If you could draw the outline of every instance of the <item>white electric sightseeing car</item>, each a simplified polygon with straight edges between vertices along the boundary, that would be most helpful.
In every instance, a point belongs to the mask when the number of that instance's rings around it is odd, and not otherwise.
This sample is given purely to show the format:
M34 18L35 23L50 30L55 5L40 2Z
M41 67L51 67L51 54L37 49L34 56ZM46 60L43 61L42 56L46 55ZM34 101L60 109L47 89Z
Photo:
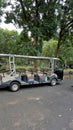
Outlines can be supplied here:
M8 59L9 71L9 73L5 74L0 71L0 88L6 87L10 87L8 88L13 92L14 92L18 91L21 86L23 85L25 87L26 85L35 84L33 85L38 84L50 83L52 87L53 86L54 86L62 80L63 80L63 69L60 67L62 66L61 62L59 58L47 57L30 56L21 55L9 54L0 54L0 63L2 60L2 58L5 58L7 62ZM24 68L23 72L18 73L16 70L16 59L19 59L20 62L22 58L24 62L25 65L26 61L27 62L26 66L24 65ZM30 64L32 68L33 69L27 69L25 68L30 68ZM33 64L36 64L36 68L34 67L35 65ZM24 71L25 69L26 71Z

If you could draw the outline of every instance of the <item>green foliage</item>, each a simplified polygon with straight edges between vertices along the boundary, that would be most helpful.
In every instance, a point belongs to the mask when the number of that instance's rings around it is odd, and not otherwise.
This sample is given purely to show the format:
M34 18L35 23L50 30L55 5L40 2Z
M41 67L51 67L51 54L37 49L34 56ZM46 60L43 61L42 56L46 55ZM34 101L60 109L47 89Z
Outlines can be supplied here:
M7 5L7 1L5 0L0 0L0 22L2 22L2 18L1 20L4 10L4 9Z
M4 30L0 29L0 53L12 53L28 55L41 55L41 51L43 56L54 56L55 50L57 46L56 56L58 56L62 58L65 62L72 62L73 52L73 36L72 38L73 33L71 32L73 29L73 0L14 0L14 2L13 2L10 0L6 1L4 0L0 0L0 15L3 16L1 15L5 12L6 23L13 23L20 27L24 28L23 29L22 33L19 35L15 31L9 32L8 30ZM6 5L11 9L9 10L3 10L3 6L5 9ZM31 32L31 36L29 39L28 34L29 30ZM43 41L45 41L44 44L44 46L43 43ZM52 39L56 39L56 41L54 40ZM42 49L42 44L43 46L43 48Z
M47 42L45 41L43 45L42 52L42 54L43 56L54 57L55 51L57 45L57 41L52 39Z
M24 27L22 28L28 32L28 31L32 31L31 32L32 37L36 36L41 37L44 39L48 39L47 40L51 38L52 38L52 35L53 37L55 33L54 32L56 31L57 25L55 14L55 12L56 2L54 1L50 1L40 0L42 1L34 0L22 0L24 1L20 0L14 0L14 3L11 2L11 0L8 1L8 6L11 8L10 11L6 11L6 23L8 23L12 22L16 24L20 27Z
M61 0L63 1L58 0L57 3L57 10L56 8L57 12L57 25L59 29L58 42L56 51L55 56L58 56L59 55L59 51L61 44L63 41L64 37L67 38L68 37L70 33L73 28L73 9L72 4L73 6L73 0Z
M22 33L20 35L18 40L17 41L17 46L18 54L29 55L33 55L34 53L34 51L33 42L32 42L30 37L28 37L28 35L26 31L22 31Z
M23 31L21 32L23 33L19 34L15 31L11 31L0 29L0 53L6 53L17 54L30 55L34 55L39 53L39 51L40 53L42 48L41 47L42 41L39 40L39 42L37 46L35 47L37 48L35 48L33 39L30 37L29 38L27 32Z
M19 34L15 31L11 31L0 29L0 53L16 53L17 52L17 48L16 45L17 47L16 43L18 35Z
M69 36L65 39L63 40L60 50L59 55L62 60L67 64L73 64L73 36L71 35Z

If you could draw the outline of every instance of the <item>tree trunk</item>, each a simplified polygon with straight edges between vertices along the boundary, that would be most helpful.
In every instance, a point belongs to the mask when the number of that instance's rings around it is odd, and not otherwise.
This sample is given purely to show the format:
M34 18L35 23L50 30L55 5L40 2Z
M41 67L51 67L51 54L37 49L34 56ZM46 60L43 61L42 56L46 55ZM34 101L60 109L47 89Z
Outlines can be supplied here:
M61 45L62 35L63 37L62 33L62 29L59 34L59 37L57 47L55 53L55 57L58 57L59 53L59 50Z
M59 51L61 43L61 39L59 38L57 46L55 53L55 57L58 57L59 53Z

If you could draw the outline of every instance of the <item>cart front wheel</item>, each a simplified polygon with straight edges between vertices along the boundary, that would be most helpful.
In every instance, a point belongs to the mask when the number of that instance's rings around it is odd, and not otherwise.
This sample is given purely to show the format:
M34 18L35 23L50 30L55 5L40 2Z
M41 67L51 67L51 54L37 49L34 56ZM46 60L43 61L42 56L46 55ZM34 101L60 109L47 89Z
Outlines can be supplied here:
M21 85L17 82L12 82L10 86L10 90L13 92L15 92L19 90L20 86Z

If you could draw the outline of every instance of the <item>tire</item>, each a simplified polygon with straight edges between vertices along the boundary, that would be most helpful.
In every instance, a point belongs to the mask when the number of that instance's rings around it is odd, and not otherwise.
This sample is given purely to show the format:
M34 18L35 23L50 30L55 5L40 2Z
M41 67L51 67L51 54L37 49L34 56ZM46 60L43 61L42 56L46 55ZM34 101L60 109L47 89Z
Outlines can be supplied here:
M52 78L54 79L51 79L51 86L55 86L57 83L57 82L56 78Z
M17 82L12 82L10 86L10 90L13 92L15 92L19 90L20 86L21 85Z

